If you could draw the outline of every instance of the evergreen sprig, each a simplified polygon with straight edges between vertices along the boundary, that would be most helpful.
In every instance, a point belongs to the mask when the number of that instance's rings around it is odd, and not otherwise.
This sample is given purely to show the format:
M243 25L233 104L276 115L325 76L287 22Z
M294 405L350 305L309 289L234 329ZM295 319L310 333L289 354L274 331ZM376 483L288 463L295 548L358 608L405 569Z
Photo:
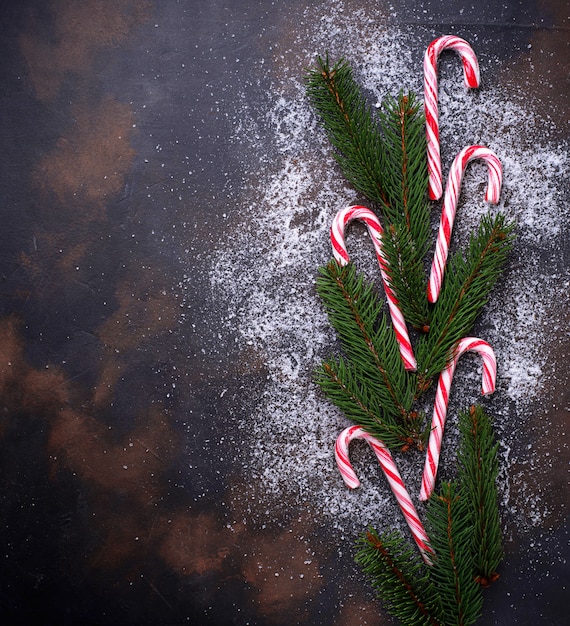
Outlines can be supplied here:
M437 624L441 626L466 625L476 621L482 606L481 587L487 587L499 577L496 571L502 556L501 537L495 481L498 471L497 449L490 418L480 406L473 406L469 411L460 413L460 441L458 455L458 479L456 483L443 483L438 491L431 496L427 511L428 522L426 526L430 546L434 552L431 565L425 565L397 530L380 535L372 528L360 535L356 543L357 552L355 560L369 578L389 612L404 624Z
M427 434L425 428L421 427L422 416L411 410L415 391L415 379L404 369L393 327L387 323L377 294L371 284L367 283L352 263L342 266L334 260L318 271L317 290L325 306L331 323L336 331L348 361L330 359L317 369L316 380L328 397L351 419L365 428L373 435L383 439L388 447L412 445L423 447Z
M335 359L331 358L320 365L315 372L315 380L325 394L350 420L366 429L372 435L380 439L391 449L398 449L410 444L410 428L388 412L384 411L376 393L363 383L359 372L348 362L341 358Z
M383 181L384 163L383 144L379 127L362 93L361 89L354 79L350 65L343 58L331 67L327 54L324 59L317 57L317 68L308 72L306 77L307 93L314 108L321 117L328 137L335 150L334 155L345 176L357 191L379 204L387 202Z
M469 500L471 511L470 517L474 526L474 534L472 546L476 579L485 588L498 579L497 568L503 556L496 481L499 471L497 453L498 445L495 441L490 417L486 414L481 406L475 405L467 412L459 412L459 427L461 435L461 444L458 451L459 481L462 490Z
M414 445L422 449L429 432L424 416L413 407L434 379L449 363L457 342L470 332L500 274L513 242L513 225L501 214L483 216L477 231L471 235L466 252L457 251L449 261L439 298L433 307L427 303L424 266L431 226L427 198L427 168L424 117L414 94L386 98L377 113L368 104L344 59L331 66L327 57L317 59L317 68L307 74L307 93L334 148L334 155L348 181L372 202L384 221L382 241L386 275L407 323L424 332L416 348L418 372L408 372L403 367L394 331L387 321L375 288L357 273L353 263L341 267L335 260L319 270L317 288L345 356L330 358L316 370L316 380L326 396L352 420L393 449L404 450ZM490 419L478 405L461 414L457 482L443 483L427 504L427 531L434 554L431 565L425 565L397 531L379 535L371 528L359 537L356 559L391 613L404 624L465 625L474 623L482 610L481 588L496 580L502 553L496 482L498 474L497 448Z
M439 494L433 494L428 503L426 528L430 541L430 545L435 553L430 571L430 576L436 587L441 605L440 623L448 625L465 625L474 623L480 614L482 606L481 586L477 584L474 575L474 565L472 549L474 532L470 515L470 503L466 495L453 483L443 483Z
M423 335L418 343L416 354L418 365L420 391L425 390L433 377L445 368L452 356L454 347L459 340L468 335L485 304L503 268L513 242L513 224L508 222L503 214L499 213L494 216L488 214L482 218L477 232L471 235L467 252L457 251L449 262L439 296L433 310L430 329L428 335Z
M426 155L425 122L421 105L413 92L406 95L400 93L398 98L386 97L379 112L383 137L384 161L385 168L383 179L386 198L383 209L384 216L389 224L404 224L417 248L422 259L429 235L429 207L426 201L426 192L428 180Z
M426 284L423 265L423 260L428 248L429 224L429 208L425 198L428 183L424 119L421 107L415 95L399 93L398 100L387 96L380 111L381 127L383 132L384 161L385 165L384 182L387 201L381 206L386 225L383 237L383 247L389 268L398 268L397 271L388 270L387 274L393 290L397 296L402 313L407 322L417 329L424 331L429 330L430 314L425 293Z
M400 533L396 531L380 535L371 527L366 533L361 534L357 542L358 551L355 558L357 563L371 580L372 585L390 613L401 621L403 625L436 626L440 623L435 618L441 611L437 605L438 597L425 565L416 552L412 551Z
M412 238L410 231L403 224L392 224L384 232L382 236L383 253L388 265L386 272L388 282L397 298L399 307L407 323L411 325L416 329L425 332L429 331L430 325L430 313L425 295L426 289L426 279L424 274L423 259L425 252L425 247L419 248ZM417 298L419 293L423 294L421 298Z
M389 266L387 276L406 321L415 328L426 331L429 327L429 310L425 294L425 277L423 273L423 258L426 252L429 232L429 208L426 200L427 172L425 133L423 112L415 95L400 93L398 99L386 98L378 117L366 102L348 64L343 59L331 67L327 58L317 58L318 67L307 75L307 92L310 100L320 117L326 132L335 150L334 155L344 174L354 187L376 205L382 213L386 227L383 239L384 250Z
M382 314L382 305L376 292L357 272L352 262L342 267L334 260L320 270L320 274L317 280L317 290L325 306L331 323L340 339L342 347L364 380L378 395L379 400L386 412L402 417L409 411L413 400L413 385L403 366L394 330L386 321Z

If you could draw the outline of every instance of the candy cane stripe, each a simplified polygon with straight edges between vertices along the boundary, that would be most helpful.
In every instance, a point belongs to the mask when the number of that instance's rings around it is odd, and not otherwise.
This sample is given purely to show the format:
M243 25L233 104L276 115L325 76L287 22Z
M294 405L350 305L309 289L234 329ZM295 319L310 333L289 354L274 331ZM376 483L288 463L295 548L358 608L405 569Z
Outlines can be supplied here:
M438 300L445 271L453 226L458 204L462 180L468 163L474 160L482 160L488 165L488 180L485 197L486 202L498 204L502 183L502 167L500 161L493 151L483 146L475 145L464 148L455 158L450 170L446 187L435 252L432 264L427 293L429 302L434 303Z
M462 354L469 351L478 352L483 359L482 392L484 396L494 392L496 379L496 361L494 353L490 345L481 339L471 337L467 337L458 342L453 358L441 374L438 383L430 434L424 469L422 477L422 484L419 499L427 501L434 489L448 404L450 388L457 363Z
M350 261L345 242L345 228L352 220L359 220L365 223L373 242L380 269L381 276L388 303L389 310L405 370L416 371L417 365L406 324L397 299L389 283L388 277L389 267L383 252L381 239L383 230L376 215L366 207L355 205L341 210L336 215L331 226L330 236L335 260L341 265L345 265Z
M350 463L348 452L348 446L353 439L364 439L372 448L394 494L415 541L426 563L431 564L430 556L434 552L429 546L429 539L422 524L391 455L385 444L368 433L361 426L352 426L342 431L335 444L335 455L338 467L345 484L352 489L358 487L360 483Z
M428 46L424 58L424 105L426 121L426 133L428 153L429 194L431 199L436 200L442 196L442 178L439 135L438 106L438 92L437 65L440 54L444 49L453 49L460 55L463 67L464 81L465 86L469 88L478 87L480 79L478 61L470 45L464 40L455 36L447 35L436 39Z

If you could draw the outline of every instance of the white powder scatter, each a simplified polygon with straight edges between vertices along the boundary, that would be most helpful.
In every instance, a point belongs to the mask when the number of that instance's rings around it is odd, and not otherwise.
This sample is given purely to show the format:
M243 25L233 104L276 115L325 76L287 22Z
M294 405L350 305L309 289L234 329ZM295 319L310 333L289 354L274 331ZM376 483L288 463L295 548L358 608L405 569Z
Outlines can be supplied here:
M373 104L402 89L422 94L421 60L411 55L410 38L416 38L416 46L429 44L430 39L419 32L385 28L386 18L375 13L343 11L343 3L332 1L300 16L295 26L296 35L273 69L272 101L263 124L271 136L261 141L258 120L244 120L240 142L246 142L266 169L254 175L239 210L244 221L213 254L210 278L213 299L227 312L226 325L264 363L268 376L262 398L248 413L241 426L248 433L246 455L252 490L272 507L287 499L306 503L342 531L360 532L369 522L383 528L402 525L401 516L369 449L363 444L354 444L355 468L363 483L359 489L349 493L337 472L333 454L334 440L349 421L323 397L311 378L313 370L334 348L335 339L314 289L317 269L331 258L328 230L335 212L359 199L338 171L329 146L305 98L303 69L314 65L315 53L329 52L332 60L345 55ZM549 294L557 295L560 268L547 276L537 258L559 255L563 217L561 178L569 163L565 147L541 140L540 123L532 109L510 101L504 86L486 85L484 66L482 87L476 94L464 89L459 60L449 57L440 85L440 114L443 167L445 173L456 153L466 145L480 143L494 149L504 165L504 187L497 210L483 202L486 171L484 163L471 163L466 174L454 232L454 246L463 246L484 212L502 210L517 223L517 238L511 269L494 294L481 320L481 334L495 349L499 363L499 392L492 399L493 410L505 402L516 410L503 416L520 424L529 418L528 406L544 388L545 328L552 310L543 305ZM363 229L354 228L348 238L350 252L370 275L377 272L372 248ZM423 459L419 456L397 461L416 503ZM514 462L508 424L502 425L506 463ZM464 379L473 399L477 399L477 383ZM541 523L538 509L535 518L525 520L531 525ZM508 505L508 482L502 489Z

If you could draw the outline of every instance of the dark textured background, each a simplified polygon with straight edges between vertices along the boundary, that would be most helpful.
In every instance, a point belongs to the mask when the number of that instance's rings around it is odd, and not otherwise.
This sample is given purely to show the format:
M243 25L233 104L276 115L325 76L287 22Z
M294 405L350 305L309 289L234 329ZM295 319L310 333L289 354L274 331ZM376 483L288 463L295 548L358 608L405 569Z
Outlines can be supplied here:
M203 294L209 280L198 263L223 225L222 214L232 212L244 158L220 109L241 106L232 97L253 63L263 57L294 28L293 14L305 2L121 0L3 0L0 4L0 188L2 192L0 242L0 624L328 624L347 625L388 623L361 581L343 578L343 566L325 529L308 522L299 510L281 512L273 528L228 530L224 494L228 479L240 480L230 462L223 464L209 434L219 428L225 400L219 389L260 389L264 373L241 362L230 339L220 345L210 332L223 312L209 308ZM479 35L483 54L513 55L533 42L535 81L563 139L568 130L569 25L566 1L520 2L398 2L399 20L433 30L433 36L458 28ZM554 558L530 579L520 558L516 533L510 541L500 589L489 590L482 624L568 624L564 591L569 572ZM564 506L545 537L538 528L533 539L557 553L567 544ZM553 394L559 409L546 416L567 425L567 393L563 373ZM253 102L263 102L269 87L262 75L248 93ZM295 538L308 534L318 558L310 564ZM263 564L284 563L285 574L277 581L263 572ZM180 294L171 288L185 279L189 285L182 323ZM171 188L190 168L195 173L185 189ZM212 50L224 51L241 61L222 63ZM179 261L190 241L192 255L184 265ZM188 452L201 449L190 471ZM559 469L563 487L566 462L561 458Z

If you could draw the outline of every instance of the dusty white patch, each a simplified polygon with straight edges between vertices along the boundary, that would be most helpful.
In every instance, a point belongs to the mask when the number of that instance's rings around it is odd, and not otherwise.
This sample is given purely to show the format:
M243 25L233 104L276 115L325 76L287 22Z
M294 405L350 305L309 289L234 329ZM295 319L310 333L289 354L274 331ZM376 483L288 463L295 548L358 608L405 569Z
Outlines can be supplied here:
M384 529L402 525L402 518L370 451L355 445L355 463L363 485L350 494L336 471L333 454L334 438L349 422L323 398L312 381L312 371L332 349L335 338L313 289L318 267L331 258L328 231L334 213L358 198L339 174L326 141L305 98L302 76L317 54L329 49L332 59L345 54L373 102L380 102L386 93L396 95L401 88L422 94L421 62L410 53L410 39L422 34L385 27L386 19L372 11L345 12L343 3L331 1L320 14L310 9L296 21L296 38L273 69L272 102L263 121L271 137L262 141L255 117L242 119L240 142L248 142L252 151L272 150L258 157L267 169L253 177L248 202L241 206L242 225L213 255L210 277L213 299L227 311L226 323L245 345L252 346L266 365L269 377L262 400L242 422L249 448L244 450L251 473L251 489L267 502L276 504L286 496L308 503L343 531L358 532L371 522ZM509 101L508 92L484 83L476 95L463 87L459 61L453 60L440 89L440 114L444 173L455 155L465 145L480 143L493 148L504 164L504 186L499 208L516 221L518 238L515 253L517 264L485 311L481 325L485 338L495 349L499 363L499 392L489 405L505 419L516 420L516 427L502 423L504 460L502 492L505 506L509 504L508 467L515 462L512 439L529 416L527 406L542 391L548 318L553 312L543 305L549 294L556 298L559 281L555 275L545 276L534 258L538 249L556 255L563 221L560 180L569 162L564 147L543 143L532 110ZM462 245L488 207L483 201L485 166L474 162L466 174L454 234L455 245ZM454 390L465 402L477 400L481 366L473 359L470 367L459 368ZM370 276L376 273L375 260L364 230L354 229L349 236L350 251ZM422 462L416 459L397 459L415 500ZM530 525L540 523L542 507L536 506ZM521 140L521 128L532 135L531 143ZM516 410L508 412L499 404L506 402Z

